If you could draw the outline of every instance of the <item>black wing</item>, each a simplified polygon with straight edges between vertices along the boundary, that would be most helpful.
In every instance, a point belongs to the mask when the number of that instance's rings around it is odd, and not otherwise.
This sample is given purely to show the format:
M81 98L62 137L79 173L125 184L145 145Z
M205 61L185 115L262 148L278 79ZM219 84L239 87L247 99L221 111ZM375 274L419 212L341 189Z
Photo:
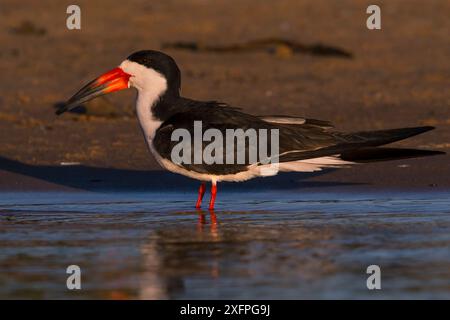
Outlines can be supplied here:
M367 132L349 133L344 133L328 131L328 122L322 122L313 119L313 123L307 121L303 123L285 124L274 121L265 121L263 117L249 115L227 105L214 102L198 102L186 99L187 108L173 115L163 123L157 131L153 141L156 151L164 158L170 160L172 150L180 141L171 141L173 131L177 129L185 129L190 132L192 147L194 143L194 121L202 121L202 132L211 129L219 130L224 138L224 144L227 129L258 130L267 129L270 138L270 130L279 129L279 162L285 162L334 155L347 151L368 147L373 147L382 145L406 138L432 129L432 127L425 127L387 130ZM193 147L191 151L190 163L183 163L182 167L195 172L219 175L236 173L246 170L247 166L255 163L255 161L250 161L247 155L244 164L216 164L194 163ZM222 158L225 162L227 152L236 153L236 149L230 150L223 148L217 151L222 153ZM251 148L258 147L245 143L245 154L248 155ZM202 151L211 142L205 140L202 144Z

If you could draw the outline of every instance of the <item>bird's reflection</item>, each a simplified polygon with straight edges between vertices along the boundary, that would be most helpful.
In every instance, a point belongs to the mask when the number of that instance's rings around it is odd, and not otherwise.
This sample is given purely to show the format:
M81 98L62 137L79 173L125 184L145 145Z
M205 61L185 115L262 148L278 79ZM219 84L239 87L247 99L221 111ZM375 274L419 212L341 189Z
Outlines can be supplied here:
M305 223L286 215L284 224L277 220L274 224L260 223L262 216L267 217L267 213L243 212L235 212L217 213L213 211L197 210L193 212L177 212L178 216L188 217L183 223L164 225L153 231L141 247L142 261L142 273L139 277L140 282L139 299L169 299L189 296L194 292L204 297L221 289L221 278L229 279L230 275L237 280L246 281L249 289L258 291L258 287L268 285L268 279L278 279L272 286L279 287L294 287L303 283L312 283L335 273L341 267L335 263L334 257L341 248L333 239L339 236L338 228ZM226 223L222 221L232 215L233 223ZM222 219L219 227L218 214Z
M167 299L175 296L179 293L184 291L184 278L190 274L195 273L207 274L212 278L218 278L220 275L219 265L220 251L212 251L207 247L209 242L221 242L218 226L217 215L213 210L205 211L200 209L196 209L197 219L197 232L195 233L193 228L175 228L157 230L155 236L149 237L149 241L144 244L141 249L141 253L143 258L144 268L140 283L139 296L140 299ZM198 251L206 257L202 260L192 259L191 255ZM191 242L191 244L183 246L181 241ZM181 262L183 266L182 270L179 270ZM203 250L200 248L206 246Z
M198 217L198 224L197 224L199 232L203 233L205 229L209 224L209 229L211 237L214 239L219 240L218 225L217 217L214 211L215 210L209 210L209 219L210 217L209 223L206 218L207 213L201 209L197 209Z

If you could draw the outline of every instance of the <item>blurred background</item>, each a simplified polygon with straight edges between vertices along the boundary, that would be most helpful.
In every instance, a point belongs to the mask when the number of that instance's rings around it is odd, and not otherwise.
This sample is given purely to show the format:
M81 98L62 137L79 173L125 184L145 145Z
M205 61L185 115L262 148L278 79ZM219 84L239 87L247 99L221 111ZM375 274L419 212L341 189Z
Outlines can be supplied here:
M0 170L21 162L28 166L58 166L63 162L74 162L89 166L125 169L154 170L159 167L149 154L134 116L134 90L117 93L90 103L79 112L56 117L53 108L73 94L86 82L117 65L132 52L143 49L163 50L175 58L182 72L182 94L195 99L220 100L254 114L290 114L333 121L337 130L363 130L426 125L437 126L437 130L403 142L399 145L448 151L450 147L450 42L450 2L442 0L423 1L415 0L375 1L381 8L382 30L366 29L367 8L374 1L354 0L285 0L273 1L187 0L154 1L132 0L119 2L103 1L76 1L81 9L81 30L66 29L67 8L74 1L23 1L3 0L0 9L0 67L1 71L0 86ZM358 182L430 186L450 184L449 156L376 164L331 173L331 179Z

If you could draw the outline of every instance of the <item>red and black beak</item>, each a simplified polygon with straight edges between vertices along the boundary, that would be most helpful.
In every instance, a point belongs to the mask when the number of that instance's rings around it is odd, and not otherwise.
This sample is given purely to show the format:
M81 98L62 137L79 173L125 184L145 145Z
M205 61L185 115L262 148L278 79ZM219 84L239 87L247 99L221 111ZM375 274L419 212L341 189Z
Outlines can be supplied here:
M129 78L132 76L129 74L124 72L121 68L117 67L105 73L99 77L89 83L81 89L65 103L66 104L55 112L58 115L70 110L86 102L97 97L108 93L125 89L129 88Z

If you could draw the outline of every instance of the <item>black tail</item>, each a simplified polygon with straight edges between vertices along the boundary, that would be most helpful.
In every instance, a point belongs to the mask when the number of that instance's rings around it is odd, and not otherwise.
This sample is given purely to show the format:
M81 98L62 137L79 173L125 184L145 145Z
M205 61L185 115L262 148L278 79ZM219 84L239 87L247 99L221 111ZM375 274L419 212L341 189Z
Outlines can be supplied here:
M344 134L344 137L352 144L356 144L355 146L359 144L363 147L371 147L380 146L411 137L434 129L434 127L430 126L425 126L421 127L403 128L397 129L393 129L374 131L358 132L354 133Z
M340 157L344 160L359 163L364 163L382 161L403 159L412 158L445 154L445 152L428 150L411 149L395 148L378 148L374 147L372 148L365 148L349 151L343 152Z
M331 146L319 149L306 151L292 152L280 156L279 161L282 162L296 161L306 159L337 155L341 155L341 159L357 162L367 162L388 160L428 156L440 154L445 154L444 152L412 149L388 148L376 148L384 145L411 137L434 129L434 127L429 126L419 127L394 129L374 131L370 131L351 133L336 133L336 136L340 138L341 142Z

